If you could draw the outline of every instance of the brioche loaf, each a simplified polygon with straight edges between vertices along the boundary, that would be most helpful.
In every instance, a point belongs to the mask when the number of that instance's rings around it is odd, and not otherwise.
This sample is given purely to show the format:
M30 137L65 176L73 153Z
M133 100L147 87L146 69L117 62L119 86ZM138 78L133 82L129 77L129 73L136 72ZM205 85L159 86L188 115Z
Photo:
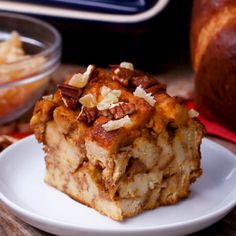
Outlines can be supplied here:
M194 110L188 111L186 107L178 103L177 99L166 94L164 85L142 73L135 70L132 64L126 62L115 66L109 71L90 65L84 73L75 74L64 83L59 85L55 94L44 98L36 104L31 122L31 126L39 142L43 143L46 154L46 170L45 181L78 201L91 207L115 220L119 220L136 215L144 210L156 208L161 205L173 204L188 196L190 192L190 184L196 180L202 173L200 162L200 144L205 130L197 119Z
M196 103L201 107L205 107L203 114L215 119L231 129L236 130L236 0L195 0L193 6L191 28L191 49L192 65L195 73Z

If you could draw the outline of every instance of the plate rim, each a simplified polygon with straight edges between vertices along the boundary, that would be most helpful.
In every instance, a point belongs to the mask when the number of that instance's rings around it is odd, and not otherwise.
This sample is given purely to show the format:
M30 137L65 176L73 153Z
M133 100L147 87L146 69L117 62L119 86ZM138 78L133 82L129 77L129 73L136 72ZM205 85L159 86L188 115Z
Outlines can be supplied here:
M236 206L236 198L230 201L223 207L217 208L211 212L195 218L193 219L183 221L175 223L171 223L162 225L150 226L145 226L138 228L133 227L125 228L117 228L115 229L90 226L84 227L83 225L79 225L72 223L67 222L67 223L57 220L53 219L49 217L38 214L22 207L10 200L4 195L0 188L0 199L4 204L13 214L17 213L17 216L22 219L19 215L24 216L24 220L26 218L32 219L33 221L45 224L52 226L57 226L61 227L65 229L80 230L91 232L105 232L103 233L115 232L119 233L121 232L126 233L130 233L138 231L142 233L147 232L154 232L158 230L175 229L173 228L185 227L202 223L208 220L221 217L222 218L231 210ZM20 140L8 147L0 153L0 166L2 158L7 155L7 153L18 146L24 145L24 143L32 142L37 141L33 134ZM227 158L234 159L236 155L232 152L223 146L207 138L203 138L202 143L209 144L214 148L218 148L222 149L222 151L227 153ZM32 224L31 225L38 227ZM235 163L236 163L236 159L235 159ZM117 222L122 223L123 222Z

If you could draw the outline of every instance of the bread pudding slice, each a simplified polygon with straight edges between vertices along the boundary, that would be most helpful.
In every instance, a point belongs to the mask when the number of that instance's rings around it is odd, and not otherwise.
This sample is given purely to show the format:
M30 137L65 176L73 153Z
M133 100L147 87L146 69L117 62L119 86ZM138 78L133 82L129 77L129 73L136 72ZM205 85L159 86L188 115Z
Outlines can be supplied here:
M125 218L134 216L145 210L155 208L162 205L174 204L181 199L188 197L190 190L190 186L202 173L200 162L200 145L205 129L196 117L196 112L189 110L175 98L168 95L163 84L139 71L134 70L132 63L123 62L119 65L112 65L110 71L90 65L84 73L78 73L67 79L64 83L59 85L55 94L45 97L35 105L34 113L30 123L38 141L44 145L46 167L45 182L65 193L74 199L86 205L115 220L121 221Z

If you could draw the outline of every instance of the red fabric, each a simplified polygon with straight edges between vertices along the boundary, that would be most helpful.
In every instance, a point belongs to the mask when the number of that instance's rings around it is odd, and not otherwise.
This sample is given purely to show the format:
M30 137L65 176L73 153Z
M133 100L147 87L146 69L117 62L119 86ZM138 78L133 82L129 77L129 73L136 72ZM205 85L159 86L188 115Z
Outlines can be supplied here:
M11 136L17 139L21 139L28 136L32 134L32 132L23 133L15 132L11 134Z
M201 122L205 125L207 133L213 135L226 139L232 142L236 143L236 132L234 132L230 130L222 125L214 121L206 119L206 118L200 115L198 117ZM186 104L188 108L195 108L197 111L196 106L192 101L187 101Z

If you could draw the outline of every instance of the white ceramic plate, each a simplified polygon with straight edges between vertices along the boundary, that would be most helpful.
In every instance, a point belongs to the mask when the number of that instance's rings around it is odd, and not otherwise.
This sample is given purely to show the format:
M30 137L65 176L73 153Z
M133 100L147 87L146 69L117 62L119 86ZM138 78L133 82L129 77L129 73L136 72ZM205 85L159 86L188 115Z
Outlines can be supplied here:
M226 215L236 204L236 156L221 146L207 139L203 140L202 149L202 162L203 174L191 188L192 192L189 198L182 201L176 205L161 207L154 210L147 211L137 216L120 223L112 220L100 214L94 210L76 202L64 194L45 184L43 181L45 169L42 148L36 141L34 137L30 136L14 144L1 153L0 158L0 198L8 207L13 213L24 221L38 228L51 233L61 235L84 235L88 236L126 235L141 236L139 235L151 236L184 235L195 232L212 224Z

